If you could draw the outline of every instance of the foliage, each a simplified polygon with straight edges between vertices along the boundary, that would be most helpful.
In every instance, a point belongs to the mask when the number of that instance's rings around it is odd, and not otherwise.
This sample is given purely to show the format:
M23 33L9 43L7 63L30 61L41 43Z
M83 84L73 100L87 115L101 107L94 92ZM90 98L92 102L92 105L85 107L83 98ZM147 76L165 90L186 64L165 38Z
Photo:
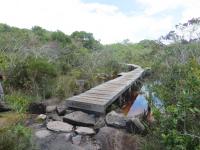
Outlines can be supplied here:
M4 82L4 88L7 95L11 95L15 91L22 91L27 95L41 97L44 99L52 96L67 97L71 95L80 88L75 84L77 80L84 80L85 82L84 88L88 89L98 84L103 81L113 78L113 74L120 72L121 68L116 58L112 56L112 52L107 52L106 50L102 50L102 46L93 36L93 34L82 31L80 32L76 31L69 36L60 31L52 32L46 30L38 26L34 26L31 30L12 27L2 24L0 32L0 47L1 69L6 76L6 80ZM104 74L105 80L99 80L101 74Z
M32 100L32 98L24 94L21 93L23 92L21 92L17 91L19 92L14 92L9 95L6 95L5 98L6 101L12 109L20 113L26 112L28 106Z
M144 67L148 67L152 66L154 62L153 58L159 57L156 55L159 55L162 47L158 44L152 41L141 41L140 43L136 44L129 43L127 44L120 44L120 43L109 45L107 45L103 48L107 51L110 52L112 57L113 57L119 62L126 63L130 63L137 64Z
M62 32L58 30L58 31L52 33L51 36L53 40L58 41L62 43L63 47L66 46L67 42L68 44L72 42L71 41L70 37L66 35Z
M94 38L92 33L88 33L84 31L79 31L81 32L76 31L72 33L71 36L73 40L75 40L76 43L78 43L82 44L83 47L89 49L93 50L97 50L100 49L100 45L101 46L99 42L96 40Z
M156 126L154 130L151 134L160 139L161 144L165 145L166 149L186 149L191 150L200 148L200 134L199 129L200 123L196 120L200 120L200 107L199 103L200 95L199 96L200 90L199 86L200 84L200 65L198 61L199 57L199 49L194 49L193 46L197 47L194 43L186 45L180 45L180 47L176 45L170 46L170 49L167 49L165 55L163 55L161 63L163 67L158 66L154 66L154 74L159 74L159 80L157 77L158 82L154 84L153 90L159 98L163 100L164 112L162 113L159 111L154 112L157 122ZM160 63L156 64L159 65Z
M8 59L5 53L6 52L0 51L0 71L1 71L5 70L8 66Z
M27 149L33 150L34 148L34 147L31 140L31 130L27 128L22 125L19 124L17 125L5 128L0 130L0 149L3 150L29 150Z
M48 32L49 31L47 31L44 29L38 26L36 26L32 27L32 29L33 33L37 35L39 38L39 40L43 41L47 41L50 40L50 36Z
M11 68L9 68L8 75L9 80L6 81L6 84L13 89L22 89L38 96L38 95L42 95L45 94L44 97L47 94L49 89L51 89L51 84L53 81L52 79L56 77L57 74L56 67L53 63L49 62L48 61L48 60L44 58L39 58L29 57L22 61L19 61L15 66L11 66ZM50 80L51 78L51 82Z
M76 88L75 82L75 78L74 77L66 76L59 76L56 82L57 83L55 89L56 96L63 98L68 97L70 97L72 95Z

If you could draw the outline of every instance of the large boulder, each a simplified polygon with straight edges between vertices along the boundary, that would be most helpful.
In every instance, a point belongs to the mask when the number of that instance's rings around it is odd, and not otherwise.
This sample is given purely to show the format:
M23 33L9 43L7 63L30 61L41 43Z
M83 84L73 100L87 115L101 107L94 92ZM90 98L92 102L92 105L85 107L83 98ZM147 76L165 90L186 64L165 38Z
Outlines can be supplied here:
M122 114L117 113L114 111L112 111L106 115L106 122L108 126L110 126L120 128L124 128L126 127L126 123L128 120L128 118Z
M129 120L126 122L126 128L128 132L133 133L139 134L140 133L144 132L145 128L143 124L142 124L138 118L133 118Z
M46 105L44 103L40 102L34 102L30 104L28 108L28 111L32 114L45 114L46 112Z
M86 150L80 146L72 144L67 138L66 140L66 133L62 133L58 134L56 133L52 133L52 134L47 136L44 138L38 138L36 137L35 141L36 145L36 149L45 150Z
M95 138L97 142L100 146L102 150L138 150L139 148L139 144L137 137L126 133L118 129L113 128L109 127L105 127L101 128L97 135L96 134Z
M73 112L64 116L63 119L63 121L74 125L81 126L87 126L85 127L90 126L94 126L95 122L95 118L92 116L88 114L81 111L77 111Z
M54 131L61 132L71 132L73 128L73 126L67 123L66 123L59 121L50 121L52 122L48 122L47 125L47 129Z

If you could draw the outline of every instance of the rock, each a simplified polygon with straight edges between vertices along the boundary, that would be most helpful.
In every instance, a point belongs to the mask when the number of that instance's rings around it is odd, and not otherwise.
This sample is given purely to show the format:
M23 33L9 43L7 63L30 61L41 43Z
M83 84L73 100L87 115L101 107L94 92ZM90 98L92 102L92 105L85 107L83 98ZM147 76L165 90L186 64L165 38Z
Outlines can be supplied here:
M37 138L35 142L33 143L36 143L36 149L45 150L86 150L80 146L72 144L72 143L66 140L65 135L67 134L63 133L52 133L51 135L41 139Z
M65 132L71 132L73 127L73 126L67 123L66 123L59 121L52 121L47 123L47 128L50 130L60 132L58 131Z
M138 138L134 136L126 133L118 129L113 128L109 127L102 127L99 132L95 137L96 141L100 146L102 150L138 150L139 148L139 139L136 139Z
M41 120L39 119L44 120L47 118L47 115L41 114L37 116L37 119Z
M145 67L145 70L143 74L143 77L147 77L151 75L152 73L152 72L151 68L147 67L146 69Z
M59 116L61 116L65 115L66 111L66 106L62 105L56 107L56 112L57 112Z
M106 115L106 123L110 126L120 128L125 128L126 127L126 123L128 119L127 117L122 114L119 114L114 111L111 112Z
M52 106L47 106L46 108L46 112L49 113L54 112L56 110L56 106L54 105Z
M28 111L33 114L45 114L46 112L46 105L44 103L40 102L34 102L30 104L28 108Z
M81 126L94 126L95 122L95 118L91 116L86 113L80 111L76 111L74 112L73 112L64 116L63 119L63 121L74 125Z
M49 114L48 117L49 120L58 121L62 121L64 119L56 114Z
M99 145L98 145L93 137L89 136L82 136L81 140L81 144L78 146L82 146L81 147L85 149L83 150L101 150Z
M86 127L77 127L77 129L75 130L78 134L83 135L94 135L95 133L94 129Z
M12 110L2 101L0 101L0 112L4 112Z
M82 147L86 150L101 150L100 146L97 144L89 143L87 143ZM82 145L81 144L81 146L82 146Z
M97 130L105 126L106 125L105 120L105 118L103 117L99 117L97 121L94 126L94 129Z
M138 118L133 118L129 120L128 120L126 124L126 128L128 132L133 133L142 133L145 129L144 125L142 124Z
M40 130L35 132L35 136L38 138L46 138L46 137L51 135L51 132L47 130L43 129L45 130Z
M72 143L76 145L80 145L82 137L81 135L76 135L78 136L72 137Z
M41 114L37 116L36 120L39 121L43 121L48 117L46 115L42 114Z
M67 141L71 140L72 136L72 134L71 133L67 133L65 136L65 140Z

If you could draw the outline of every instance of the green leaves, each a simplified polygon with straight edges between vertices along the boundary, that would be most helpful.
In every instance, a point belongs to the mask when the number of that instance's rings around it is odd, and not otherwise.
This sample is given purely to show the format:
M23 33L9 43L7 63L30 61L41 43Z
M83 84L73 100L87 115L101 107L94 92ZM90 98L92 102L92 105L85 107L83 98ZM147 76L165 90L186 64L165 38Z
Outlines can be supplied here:
M5 129L1 131L0 132L0 149L3 150L26 150L30 149L31 150L35 149L32 142L32 134L30 129L20 124L18 124L13 126L12 126Z
M178 149L182 150L189 149L189 150L198 149L200 142L198 138L196 138L200 136L199 128L200 124L199 120L200 118L200 102L199 104L200 96L200 65L198 61L200 55L199 42L197 45L193 44L184 45L180 45L180 47L170 46L167 48L171 48L166 51L165 56L161 62L156 64L153 69L155 71L156 77L159 77L159 84L155 83L153 87L153 90L159 98L163 100L164 108L164 112L161 117L161 115L156 115L156 120L157 118L159 124L156 125L157 130L155 130L157 136L161 134L161 140L164 144L167 149ZM184 133L190 133L196 136L189 136ZM195 45L195 49L191 46Z
M6 52L0 51L0 71L1 71L5 70L8 66L8 58L5 53Z
M28 104L30 103L32 99L26 95L21 93L22 92L13 92L12 94L8 95L5 96L6 101L12 109L20 113L22 113L26 112Z

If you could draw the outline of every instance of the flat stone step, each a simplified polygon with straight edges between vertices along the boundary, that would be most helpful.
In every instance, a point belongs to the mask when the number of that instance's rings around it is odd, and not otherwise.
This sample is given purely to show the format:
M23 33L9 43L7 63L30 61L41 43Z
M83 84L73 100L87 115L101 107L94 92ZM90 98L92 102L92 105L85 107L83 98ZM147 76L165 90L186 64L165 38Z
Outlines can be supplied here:
M80 111L77 111L73 112L64 116L63 119L63 121L77 126L94 126L95 122L95 118L94 118L86 113Z

